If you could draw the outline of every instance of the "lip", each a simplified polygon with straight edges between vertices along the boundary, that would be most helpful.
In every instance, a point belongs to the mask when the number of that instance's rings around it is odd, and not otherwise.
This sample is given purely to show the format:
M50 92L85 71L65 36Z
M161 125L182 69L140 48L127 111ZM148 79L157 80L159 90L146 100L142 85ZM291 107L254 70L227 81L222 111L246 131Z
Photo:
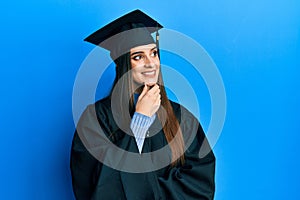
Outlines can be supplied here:
M149 71L145 71L140 74L143 74L145 76L155 76L156 74L156 70L153 70Z

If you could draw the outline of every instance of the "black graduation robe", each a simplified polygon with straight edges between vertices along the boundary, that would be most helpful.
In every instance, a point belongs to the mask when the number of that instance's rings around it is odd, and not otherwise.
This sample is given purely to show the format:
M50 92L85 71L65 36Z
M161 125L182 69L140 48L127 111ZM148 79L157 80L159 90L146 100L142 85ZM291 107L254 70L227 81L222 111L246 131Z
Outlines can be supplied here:
M76 199L83 200L91 199L116 200L156 200L160 199L173 200L213 199L215 190L215 156L211 150L203 157L199 159L199 153L201 145L207 141L201 126L196 118L182 106L176 103L171 101L174 112L180 123L185 143L189 145L185 153L185 164L174 166L169 165L153 171L139 173L127 172L115 168L110 163L114 163L112 159L123 159L122 155L118 157L113 154L109 154L109 146L104 145L103 141L110 141L115 145L123 149L127 152L138 152L134 136L128 134L118 128L112 114L110 100L109 98L105 98L88 107L82 115L77 127L73 140L71 152L71 161L70 165L71 169L73 189ZM149 129L150 136L146 137L143 148L143 153L148 152L153 152L166 146L167 142L157 117ZM107 164L103 164L96 159L97 155L105 157ZM99 126L107 137L99 136ZM88 151L86 147L88 144Z

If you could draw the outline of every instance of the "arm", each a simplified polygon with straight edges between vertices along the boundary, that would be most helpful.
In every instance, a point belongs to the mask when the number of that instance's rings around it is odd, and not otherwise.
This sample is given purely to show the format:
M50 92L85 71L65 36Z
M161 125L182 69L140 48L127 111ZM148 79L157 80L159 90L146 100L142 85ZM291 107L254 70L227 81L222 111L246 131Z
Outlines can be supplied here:
M92 197L98 177L98 173L100 172L102 165L94 156L90 153L92 148L93 143L91 142L97 141L98 137L97 136L99 132L97 129L99 126L95 111L95 105L89 105L82 114L78 123L76 129L73 139L71 151L71 155L70 166L71 170L73 191L76 199L82 200L89 199ZM97 143L94 144L97 145Z
M80 200L83 199L90 199L92 195L94 188L93 180L94 178L93 173L95 170L98 162L97 161L87 150L84 146L78 135L77 130L74 135L71 152L71 160L70 165L72 177L72 184L75 197Z

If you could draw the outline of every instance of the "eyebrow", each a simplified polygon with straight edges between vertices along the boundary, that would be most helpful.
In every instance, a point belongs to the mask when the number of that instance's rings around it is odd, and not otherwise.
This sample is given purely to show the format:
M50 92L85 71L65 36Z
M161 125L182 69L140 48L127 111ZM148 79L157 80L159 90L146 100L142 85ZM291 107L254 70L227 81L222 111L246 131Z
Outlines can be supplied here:
M142 51L138 51L133 53L129 56L137 55L135 54L145 53ZM150 51L152 51L156 49L157 49L157 47L153 47Z

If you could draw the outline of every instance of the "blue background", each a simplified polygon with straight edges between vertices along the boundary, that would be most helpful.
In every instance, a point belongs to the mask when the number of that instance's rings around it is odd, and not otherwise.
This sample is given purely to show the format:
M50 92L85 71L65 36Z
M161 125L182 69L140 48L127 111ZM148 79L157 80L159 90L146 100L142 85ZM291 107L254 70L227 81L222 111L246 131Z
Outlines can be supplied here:
M74 126L72 115L72 90L77 71L85 58L94 47L84 42L83 38L108 22L138 7L154 17L166 27L183 33L193 38L203 46L214 60L222 76L225 85L227 98L227 112L225 125L221 136L214 148L217 159L216 182L216 200L227 199L299 199L300 162L298 145L300 137L299 113L300 109L299 79L300 67L299 57L300 53L300 3L296 0L237 1L232 0L224 1L157 1L130 0L98 1L64 0L20 1L2 1L0 8L1 71L0 76L1 105L0 117L1 139L0 150L1 154L0 177L0 199L73 199L69 166L69 155ZM204 107L202 122L206 129L210 116L210 110Z

